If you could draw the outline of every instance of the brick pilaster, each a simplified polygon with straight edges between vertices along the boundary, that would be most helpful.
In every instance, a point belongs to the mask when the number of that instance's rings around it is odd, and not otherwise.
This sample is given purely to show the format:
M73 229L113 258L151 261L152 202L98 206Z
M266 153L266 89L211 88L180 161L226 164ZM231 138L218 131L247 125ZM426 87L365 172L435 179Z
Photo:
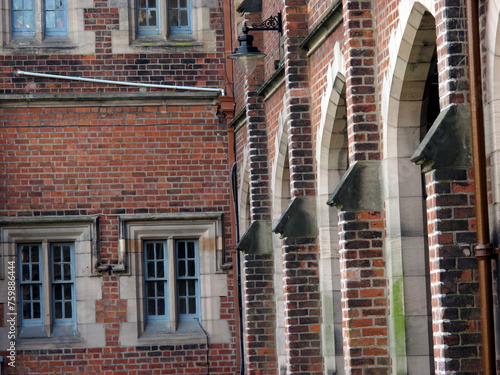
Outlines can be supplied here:
M468 89L467 43L466 30L466 23L465 0L438 0L436 6L436 14L435 18L436 24L438 67L440 86L440 107L444 108L453 103L463 103L467 101Z
M283 263L285 316L286 332L287 374L301 374L318 375L323 373L323 361L321 355L321 301L319 287L319 248L317 244L317 237L308 237L289 233L283 244ZM283 17L284 29L284 54L286 97L286 125L288 129L288 138L290 181L290 190L292 199L306 199L316 194L311 114L311 93L309 81L309 62L304 50L300 49L300 43L308 30L308 5L306 0L285 0ZM307 218L303 217L302 220L315 220L315 214ZM309 223L315 229L315 223Z
M481 374L480 347L480 312L477 275L477 262L471 249L476 240L475 232L474 187L467 170L435 170L426 174L427 207L431 285L434 351L436 374L447 374L452 372L459 374Z
M274 261L271 248L256 249L258 254L245 253L244 280L245 285L246 339L247 373L250 375L277 374L276 342L275 333L276 309L274 298ZM249 166L250 218L252 223L261 222L269 222L271 218L270 181L267 128L265 106L263 99L257 92L263 81L264 67L259 64L253 73L246 77L245 88L245 99L247 118L247 144L249 148ZM259 23L261 18L260 13L246 13L245 17L248 24ZM263 33L251 33L255 38L254 44L259 47ZM270 228L268 233L260 234L271 238ZM265 240L258 245L264 246Z
M380 212L343 212L339 214L340 259L342 303L345 373L354 375L371 374L391 374L388 346L388 330L387 326L388 304L388 295L383 252L383 223Z
M376 78L375 55L375 43L372 1L360 0L345 0L344 5L344 26L346 69L346 97L349 149L349 157L350 161L363 160L380 160L380 155L379 131L377 115Z

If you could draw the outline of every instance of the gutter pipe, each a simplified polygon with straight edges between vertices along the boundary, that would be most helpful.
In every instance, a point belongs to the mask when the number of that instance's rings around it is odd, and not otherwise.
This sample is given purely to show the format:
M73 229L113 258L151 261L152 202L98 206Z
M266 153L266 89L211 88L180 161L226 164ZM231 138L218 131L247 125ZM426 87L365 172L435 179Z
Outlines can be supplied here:
M480 303L483 362L483 375L496 375L496 359L494 333L491 262L493 255L493 248L489 241L489 230L486 173L484 125L482 95L480 41L478 6L478 0L466 0L466 14L467 28L470 102L474 183L475 193L475 205L477 225L477 244L475 248L475 255L478 261Z
M150 84L122 81L106 80L102 79L88 78L73 76L68 76L40 73L29 72L18 70L17 75L21 76L42 77L47 78L68 80L99 83L141 87L152 88L187 90L196 91L217 92L221 95L225 95L225 90L221 88L207 88L203 87L181 86L170 85Z

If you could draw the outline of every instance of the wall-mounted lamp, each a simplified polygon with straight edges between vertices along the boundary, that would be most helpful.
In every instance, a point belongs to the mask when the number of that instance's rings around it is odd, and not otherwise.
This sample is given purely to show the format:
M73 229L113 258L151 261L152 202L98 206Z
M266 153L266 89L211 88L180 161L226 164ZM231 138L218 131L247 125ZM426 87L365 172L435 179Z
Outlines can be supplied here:
M276 16L272 16L260 24L258 25L254 24L248 28L245 23L242 29L243 33L237 37L240 44L228 58L234 60L238 63L241 70L247 75L251 74L254 70L257 64L257 60L266 56L266 54L260 52L258 48L253 45L253 36L247 33L250 31L256 30L269 31L278 31L282 36L282 16L280 11ZM277 60L274 62L276 70L277 69L281 60Z

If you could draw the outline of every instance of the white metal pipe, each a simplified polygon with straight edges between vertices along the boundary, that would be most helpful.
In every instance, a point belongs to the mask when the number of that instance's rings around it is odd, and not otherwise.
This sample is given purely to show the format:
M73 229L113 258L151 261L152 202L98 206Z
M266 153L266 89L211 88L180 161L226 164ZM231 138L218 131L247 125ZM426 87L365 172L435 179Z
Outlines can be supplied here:
M50 74L29 72L18 70L17 74L21 76L44 77L46 78L61 79L79 81L112 84L128 86L145 87L152 88L173 89L188 90L197 91L216 92L220 92L222 96L226 94L223 88L208 88L202 87L182 86L166 85L152 84L138 83L123 81L106 80L100 79L79 77L73 76L66 76Z

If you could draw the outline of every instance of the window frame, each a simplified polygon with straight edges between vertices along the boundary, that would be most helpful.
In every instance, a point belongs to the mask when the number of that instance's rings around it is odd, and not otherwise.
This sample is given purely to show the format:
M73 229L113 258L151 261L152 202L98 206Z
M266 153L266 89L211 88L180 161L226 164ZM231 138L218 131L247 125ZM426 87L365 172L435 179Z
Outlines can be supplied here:
M13 38L20 37L36 37L37 30L43 30L43 37L60 36L68 36L68 4L67 0L62 0L64 8L58 11L54 8L49 10L47 9L49 5L48 0L40 0L42 1L32 0L32 9L28 10L24 10L24 0L23 1L23 6L22 10L16 10L14 6L14 0L9 0L11 9L10 8L10 13L12 28L11 32ZM30 13L33 20L32 30L28 30L27 26L17 29L15 26L15 12L22 12L26 14ZM48 27L49 22L47 20L48 12L63 12L64 16L64 26L60 27ZM37 15L37 6L42 10L40 15ZM56 22L56 17L53 21Z
M96 301L102 299L102 288L99 276L100 251L98 245L98 215L83 215L81 216L68 216L13 218L5 217L0 219L0 237L1 241L0 262L0 289L8 287L6 277L9 264L15 263L16 275L16 291L20 294L19 271L20 262L18 245L23 244L41 244L43 275L50 279L49 264L50 252L43 253L43 245L47 249L53 244L69 243L73 244L73 272L74 280L73 287L75 303L73 311L74 323L44 320L43 327L26 328L21 326L21 319L17 319L16 325L18 349L36 349L43 345L46 349L58 348L63 344L73 348L98 347L106 344L104 323L97 323L96 310ZM43 299L44 316L53 308L48 292L44 294ZM20 318L21 309L19 305L21 299L18 293L16 304L16 312ZM6 334L4 321L4 327L0 327L0 335ZM45 288L50 288L50 281Z
M228 320L222 318L220 311L221 298L228 296L228 276L222 266L224 255L223 213L189 213L119 215L119 252L122 263L117 265L116 269L122 269L120 280L120 298L126 300L128 305L127 322L122 323L119 338L122 345L154 345L167 341L173 344L188 344L205 343L208 335L212 342L225 342L231 337ZM173 252L176 240L198 239L198 287L199 319L177 319L176 314L169 314L169 322L160 326L147 321L145 314L144 273L144 242L152 240L167 241ZM169 262L169 272L175 272L174 262ZM170 291L174 290L174 294L170 294L170 300L175 299L176 291L171 284Z
M171 20L172 22L172 16L173 8L171 8L171 0L166 0L168 1L167 12L168 12L167 21L169 33L170 35L187 34L192 34L192 11L191 0L185 0L187 4L186 8L181 8L180 5L181 0L175 0L179 6L174 9L187 9L187 26L173 26Z
M78 335L76 324L76 308L75 273L74 268L75 258L74 254L75 246L73 242L50 242L46 240L40 242L22 242L16 243L18 250L17 254L18 258L18 292L19 297L18 301L19 323L20 330L19 335L20 338L55 337L58 336L74 336ZM40 276L38 284L40 284L40 318L36 319L25 319L23 312L23 299L22 286L30 284L22 281L23 270L22 251L24 246L34 246L35 244L38 248L39 266L39 272ZM55 315L55 295L54 286L63 283L54 280L53 255L54 247L60 245L69 245L70 255L71 313L71 318L57 318Z

